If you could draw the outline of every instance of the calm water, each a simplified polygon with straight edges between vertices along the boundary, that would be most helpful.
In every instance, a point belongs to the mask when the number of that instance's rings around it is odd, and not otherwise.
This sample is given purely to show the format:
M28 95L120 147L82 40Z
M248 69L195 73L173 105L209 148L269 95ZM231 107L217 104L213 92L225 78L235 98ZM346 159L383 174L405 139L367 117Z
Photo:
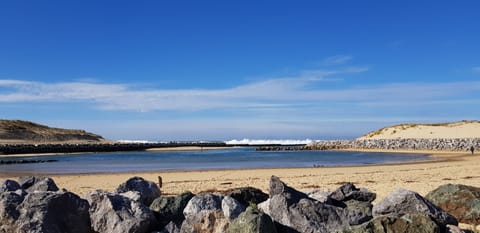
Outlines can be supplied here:
M257 151L253 148L233 148L231 149L196 151L152 152L93 153L87 154L65 155L19 158L17 159L40 159L44 160L51 159L60 160L57 162L28 164L0 165L0 173L8 173L12 172L50 174L77 173L102 173L125 172L171 170L229 169L244 168L265 168L288 167L311 167L315 165L326 166L336 166L355 165L378 164L432 159L424 155L410 155L394 153L374 153L327 151ZM6 161L15 159L2 159Z

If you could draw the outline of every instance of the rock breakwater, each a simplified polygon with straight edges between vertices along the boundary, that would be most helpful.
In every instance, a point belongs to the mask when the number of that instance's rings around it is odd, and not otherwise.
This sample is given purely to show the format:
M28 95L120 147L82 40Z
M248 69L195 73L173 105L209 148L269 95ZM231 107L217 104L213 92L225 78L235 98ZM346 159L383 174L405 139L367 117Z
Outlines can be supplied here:
M475 150L480 150L480 138L457 138L455 139L369 139L363 140L359 139L355 140L346 140L324 141L315 142L308 145L306 147L313 150L349 149L388 149L411 150L427 150L450 151L468 151L473 146Z
M257 233L298 232L320 233L329 232L407 232L468 232L458 228L457 216L442 209L417 193L401 189L392 193L376 204L371 203L376 199L376 194L351 183L344 184L331 193L318 190L317 195L310 196L287 185L277 177L271 176L268 195L257 189L248 187L221 193L204 192L196 195L187 192L174 197L164 197L156 184L139 177L133 177L118 186L115 192L96 190L89 193L83 198L64 189L59 189L52 179L44 177L23 177L18 181L8 180L0 182L0 232L20 232L24 233L43 232L71 232L80 233L127 232L138 233L161 232L175 233L184 232L253 232ZM469 205L456 200L458 205ZM462 215L463 219L471 221Z
M193 146L202 147L225 147L229 146L222 142L171 142L169 143L96 143L74 144L0 144L0 154L15 154L58 153L94 152L106 152L129 151L140 151L155 148L164 148L187 147Z
M258 147L257 150L262 151L279 151L302 150L332 150L349 149L353 150L358 149L403 150L423 150L446 151L470 151L473 145L474 151L480 151L480 138L456 138L454 139L367 139L345 140L332 140L316 141L304 146L270 146Z

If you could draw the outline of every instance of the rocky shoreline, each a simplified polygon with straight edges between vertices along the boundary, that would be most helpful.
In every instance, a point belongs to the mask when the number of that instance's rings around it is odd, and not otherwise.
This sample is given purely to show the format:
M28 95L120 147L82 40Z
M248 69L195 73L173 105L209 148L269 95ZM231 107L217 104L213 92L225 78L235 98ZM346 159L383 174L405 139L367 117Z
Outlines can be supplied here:
M221 192L206 192L195 194L188 192L175 196L162 196L159 185L139 177L133 177L118 186L114 192L95 190L88 193L82 198L67 190L60 190L51 178L43 177L21 177L18 181L8 180L0 182L0 232L13 232L32 233L36 232L65 233L97 233L118 232L145 233L229 232L261 233L310 233L337 232L350 233L373 232L402 232L406 233L421 232L473 232L469 230L462 230L457 226L459 221L474 225L480 224L480 188L462 185L443 185L432 191L424 197L412 191L401 189L397 190L375 204L376 194L351 183L345 183L332 192L317 190L307 193L300 192L281 181L278 177L271 176L268 195L253 187L237 188Z
M344 140L327 140L314 142L304 146L269 146L259 147L256 149L261 151L294 150L340 150L338 149L346 150L367 149L390 150L419 150L442 151L469 151L473 145L475 151L480 150L480 138L456 138L454 139L366 139Z
M200 147L226 147L230 146L222 142L172 142L168 143L91 143L75 144L67 143L59 144L61 143L29 144L0 144L0 154L8 155L9 154L28 154L51 153L66 153L89 152L108 152L131 151L141 151L153 148L164 148L187 147L193 146Z

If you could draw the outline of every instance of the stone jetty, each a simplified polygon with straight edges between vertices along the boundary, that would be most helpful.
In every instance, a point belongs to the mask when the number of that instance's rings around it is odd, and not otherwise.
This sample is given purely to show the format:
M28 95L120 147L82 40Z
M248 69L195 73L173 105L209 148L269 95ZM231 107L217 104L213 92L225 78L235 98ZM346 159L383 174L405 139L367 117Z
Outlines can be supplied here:
M321 233L402 232L406 233L427 232L437 233L458 232L471 232L458 228L458 219L468 224L478 224L480 206L471 204L480 201L480 188L458 185L442 186L428 194L426 198L413 191L400 189L373 204L376 194L366 189L357 187L351 183L345 183L332 192L317 190L307 194L290 187L273 175L270 180L268 194L251 187L239 188L222 192L204 192L197 194L186 192L176 196L164 196L157 185L140 177L133 177L118 186L114 192L94 190L81 197L67 190L58 188L53 179L46 177L21 177L18 181L12 180L0 181L0 232L34 233L38 232L61 233L96 233L119 232L144 233L207 233L219 232L272 233L289 232L302 233ZM448 205L448 198L455 198L455 206ZM463 195L467 189L470 195Z
M394 150L424 150L447 151L470 151L473 145L474 151L480 151L480 138L451 138L449 139L366 139L344 140L328 140L313 142L304 146L272 146L258 147L257 150L266 151L291 150L328 150L349 149L353 150L358 149L371 149Z
M90 152L106 152L129 151L140 151L155 148L163 148L186 147L192 146L205 147L228 147L224 142L169 142L167 143L85 143L81 144L63 143L51 144L53 143L41 144L0 144L0 154L15 154L60 153Z

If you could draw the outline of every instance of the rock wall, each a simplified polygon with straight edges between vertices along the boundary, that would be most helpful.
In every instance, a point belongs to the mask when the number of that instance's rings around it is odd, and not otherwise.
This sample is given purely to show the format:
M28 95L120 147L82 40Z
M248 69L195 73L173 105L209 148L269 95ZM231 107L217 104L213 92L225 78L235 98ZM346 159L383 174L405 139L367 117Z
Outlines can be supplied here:
M228 146L222 142L208 142L204 143L196 142L172 142L170 143L96 143L74 144L0 144L0 154L15 154L38 153L63 153L86 152L104 152L127 151L139 151L154 148L160 148L177 147L190 146L213 147Z
M369 139L361 140L363 139L351 140L341 140L323 141L315 142L305 146L307 149L316 150L348 149L389 149L412 150L427 150L450 151L469 151L472 145L476 151L480 150L480 138L460 138L458 139Z
M121 184L114 193L98 190L92 191L82 198L73 193L58 188L52 179L45 177L22 177L18 181L10 180L0 181L0 232L36 233L40 232L61 233L101 233L120 232L143 233L163 232L176 233L221 233L225 232L272 233L288 232L303 233L321 233L342 232L347 233L382 232L402 232L407 233L432 232L468 232L458 228L457 215L467 223L477 223L479 206L471 206L468 213L458 213L457 209L464 209L472 203L478 201L479 188L466 186L441 187L428 195L441 204L454 198L456 206L447 212L415 192L401 189L394 192L375 204L376 194L366 189L358 188L352 183L346 183L332 192L326 192L319 198L299 191L282 182L278 177L271 176L269 195L250 187L231 190L230 194L224 193L202 193L195 195L191 193L185 193L175 197L162 196L159 187L154 183L139 177L133 177ZM472 194L465 200L457 197L463 194L466 188Z

